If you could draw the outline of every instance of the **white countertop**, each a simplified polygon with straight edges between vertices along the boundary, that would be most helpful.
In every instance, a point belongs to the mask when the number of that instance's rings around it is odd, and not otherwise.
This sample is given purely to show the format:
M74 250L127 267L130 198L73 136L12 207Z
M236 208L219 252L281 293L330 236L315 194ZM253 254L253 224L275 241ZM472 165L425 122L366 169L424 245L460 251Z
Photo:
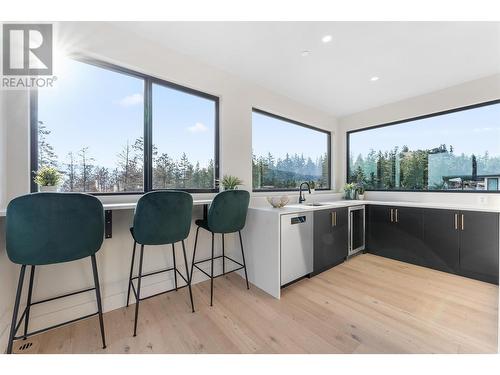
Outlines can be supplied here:
M135 209L137 203L136 202L133 202L129 203L104 203L103 206L104 210L126 210ZM211 203L213 199L205 199L201 200L193 200L193 206L207 205Z
M104 211L105 210L130 210L135 209L137 203L136 202L132 202L130 203L107 203L103 204ZM193 206L207 205L211 203L213 199L204 199L202 200L193 200ZM5 216L6 216L6 209L0 209L0 217Z
M428 208L453 210L474 211L489 212L500 213L500 207L496 206L482 205L468 205L460 204L438 203L409 202L401 201L381 201L359 200L338 200L340 201L324 202L318 201L314 202L322 205L316 206L309 206L306 204L289 204L282 208L274 208L270 205L262 207L251 207L251 209L269 212L273 212L279 215L285 214L296 213L307 211L313 211L341 207L346 207L360 205L381 205L398 207L405 207Z

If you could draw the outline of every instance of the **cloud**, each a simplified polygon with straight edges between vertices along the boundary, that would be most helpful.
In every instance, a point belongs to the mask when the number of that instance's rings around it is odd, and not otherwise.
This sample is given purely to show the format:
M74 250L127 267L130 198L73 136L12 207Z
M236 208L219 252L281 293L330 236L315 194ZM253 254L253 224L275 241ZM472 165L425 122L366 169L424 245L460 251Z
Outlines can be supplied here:
M207 131L208 129L208 127L204 124L200 122L197 122L196 124L187 128L189 132L194 134L198 133L202 133Z
M116 102L121 106L126 107L138 105L143 103L143 95L139 93L138 93L126 96Z

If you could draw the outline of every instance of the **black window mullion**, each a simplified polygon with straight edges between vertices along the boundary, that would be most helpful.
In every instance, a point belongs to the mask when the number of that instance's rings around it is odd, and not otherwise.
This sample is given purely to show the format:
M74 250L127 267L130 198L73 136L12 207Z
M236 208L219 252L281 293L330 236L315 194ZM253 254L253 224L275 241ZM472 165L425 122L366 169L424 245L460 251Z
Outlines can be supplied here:
M152 129L152 83L151 79L145 79L144 108L144 177L144 191L147 192L152 190L153 161L153 152Z
M218 98L214 101L215 109L215 130L214 159L215 157L214 164L214 176L213 187L215 190L219 190L220 175L219 177L220 165L219 167L220 159L220 144L219 115L219 102Z
M39 169L38 162L38 100L38 92L35 88L30 91L30 147L31 151L30 162L30 189L32 193L38 191L38 187L34 180L34 173Z

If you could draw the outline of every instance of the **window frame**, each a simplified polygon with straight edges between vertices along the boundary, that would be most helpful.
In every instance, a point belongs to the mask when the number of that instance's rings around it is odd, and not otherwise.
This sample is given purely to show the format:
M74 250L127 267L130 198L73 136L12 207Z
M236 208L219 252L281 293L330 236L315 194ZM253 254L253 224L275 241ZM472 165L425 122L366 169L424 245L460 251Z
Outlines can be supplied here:
M428 118L440 116L457 112L469 110L482 107L496 104L500 104L500 99L493 100L451 109L418 116L414 117L382 124L370 126L358 129L351 130L346 132L346 173L345 182L349 183L351 171L350 170L350 136L351 134L365 131L379 128L393 126L409 122L416 121ZM476 190L427 190L405 189L366 189L366 191L393 192L411 192L434 193L479 193L498 194L500 191Z
M306 128L310 130L314 130L323 133L327 134L327 147L328 169L328 179L327 177L328 184L328 188L317 188L316 191L328 191L332 189L332 173L331 166L332 162L331 157L331 131L319 128L288 118L254 107L252 107L251 114L256 113L270 117L278 120L283 121ZM299 191L299 188L285 189L287 188L271 189L253 189L253 181L252 179L252 192L280 192L295 191ZM252 138L252 150L253 148L253 136ZM252 132L253 130L253 120L252 122Z
M173 190L184 191L190 193L215 193L219 191L220 136L220 118L219 114L220 110L220 97L187 87L153 76L142 73L107 62L85 56L77 55L67 57L74 60L117 73L119 73L144 80L144 103L143 132L144 144L143 187L142 191L104 192L84 192L92 195L99 196L126 195L141 195L151 191L166 190ZM153 189L153 164L152 155L153 145L152 135L153 131L152 110L152 90L153 84L161 85L167 88L213 101L215 110L214 117L214 125L215 129L214 140L214 187L205 189L192 188L184 189L180 188L170 189ZM30 189L32 193L38 191L38 187L33 180L33 172L38 169L38 89L31 89L29 97L30 118Z

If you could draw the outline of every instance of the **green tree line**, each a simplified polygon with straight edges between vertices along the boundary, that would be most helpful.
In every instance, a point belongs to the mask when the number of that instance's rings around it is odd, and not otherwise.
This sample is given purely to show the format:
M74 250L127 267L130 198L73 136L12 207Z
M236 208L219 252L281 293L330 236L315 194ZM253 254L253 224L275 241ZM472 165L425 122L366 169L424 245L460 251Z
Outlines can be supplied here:
M389 151L376 151L371 149L366 156L359 154L355 159L351 154L349 159L350 171L349 181L363 183L367 189L378 189L427 190L441 190L451 188L450 178L456 177L472 180L473 176L473 158L477 163L477 175L500 175L500 157L492 157L486 152L482 155L455 154L453 146L443 144L436 148L423 150L410 150L407 146L395 147Z
M109 192L143 191L144 161L144 142L143 137L138 138L132 143L127 141L116 156L115 166L112 168L101 166L93 159L89 146L83 146L78 150L69 152L63 161L59 161L58 156L53 147L47 140L51 132L43 122L39 120L38 127L38 166L52 166L58 169L64 176L64 181L60 191ZM159 153L156 146L153 146L153 188L157 189L176 188L214 188L214 162L212 158L206 167L200 167L199 161L193 164L184 152L178 161L166 153Z
M303 154L286 154L284 158L276 158L270 152L265 156L257 156L254 154L252 158L253 188L256 189L276 188L298 188L301 182L306 181L314 181L316 188L329 188L329 178L328 157L327 152L313 161L310 157L305 158Z

